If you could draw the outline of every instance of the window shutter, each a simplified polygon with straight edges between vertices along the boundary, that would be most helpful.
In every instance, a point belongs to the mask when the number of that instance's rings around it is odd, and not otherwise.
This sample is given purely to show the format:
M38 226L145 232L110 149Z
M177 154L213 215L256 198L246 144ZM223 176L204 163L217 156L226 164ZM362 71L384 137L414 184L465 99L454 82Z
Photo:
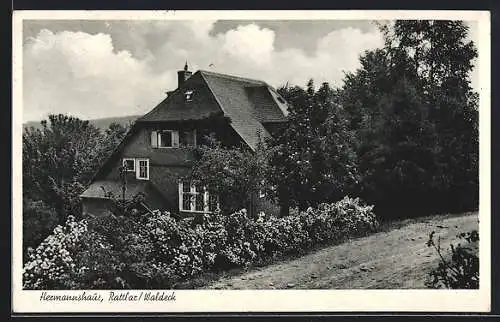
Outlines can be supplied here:
M157 131L152 131L151 134L151 145L153 148L157 148L158 146L158 135Z
M179 181L179 189L178 187L179 191L179 211L182 211L183 209L183 185L182 181Z
M172 131L172 146L175 147L179 147L179 132L177 131Z

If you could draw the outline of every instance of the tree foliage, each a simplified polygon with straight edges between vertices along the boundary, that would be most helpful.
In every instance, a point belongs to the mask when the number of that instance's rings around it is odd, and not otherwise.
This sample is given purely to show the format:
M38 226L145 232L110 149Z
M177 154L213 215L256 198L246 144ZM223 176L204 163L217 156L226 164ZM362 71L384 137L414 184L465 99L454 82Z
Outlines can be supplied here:
M276 187L276 196L281 200L282 206L287 208L287 204L304 209L315 206L320 203L338 200L349 191L357 181L357 160L352 145L352 136L349 130L346 116L342 107L335 103L335 93L328 83L323 83L317 92L311 79L305 90L299 87L284 87L279 89L280 94L289 102L289 122L287 127L281 134L269 139L267 143L271 148L269 180L272 186Z
M348 113L351 128L356 134L356 151L359 161L362 194L365 199L376 204L379 211L403 214L413 210L417 212L452 211L474 208L477 204L478 184L478 124L477 95L472 90L468 76L472 68L472 62L477 53L473 43L466 41L467 27L460 21L398 21L392 24L380 25L386 41L383 48L367 52L360 57L361 68L346 75L344 83L338 94L340 103Z
M99 148L102 138L100 132L87 121L64 115L49 115L49 121L42 121L42 129L29 128L24 131L23 136L23 180L24 192L36 200L43 200L55 209L59 214L66 213L68 204L63 201L68 198L67 193L73 192L76 185L83 183L89 180L102 158ZM61 223L65 222L65 218L61 218Z
M80 212L80 203L79 196L83 191L85 186L102 162L114 149L124 136L126 128L118 124L113 124L103 133L87 121L81 120L75 117L61 115L50 115L47 120L41 122L42 128L27 127L23 133L23 199L24 247L33 246L42 239L53 229L55 225L64 223L68 214L79 216Z
M205 144L198 146L195 150L196 160L187 179L207 188L213 194L218 196L223 213L230 213L243 208L247 209L251 209L253 200L259 193L264 190L266 183L266 176L268 167L267 156L267 151L261 142L255 152L249 149L236 146L224 146L212 136L205 137Z
M427 244L428 247L433 247L439 255L440 261L437 268L433 269L429 274L429 278L426 282L426 285L431 288L468 289L479 289L479 234L477 230L464 233L457 234L458 239L466 244L450 244L451 254L444 254L442 251L440 236L437 241L434 239L435 231L431 232Z

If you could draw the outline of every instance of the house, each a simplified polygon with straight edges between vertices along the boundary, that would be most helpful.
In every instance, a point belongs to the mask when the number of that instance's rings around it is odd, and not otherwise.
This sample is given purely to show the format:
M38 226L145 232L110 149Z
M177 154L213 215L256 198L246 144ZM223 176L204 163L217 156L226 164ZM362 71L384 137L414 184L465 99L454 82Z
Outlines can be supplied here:
M274 88L261 81L200 70L195 73L190 72L186 63L183 70L178 71L178 88L167 93L167 97L148 113L138 119L114 152L95 175L89 186L81 195L84 213L99 214L106 210L109 200L107 193L128 198L140 193L144 194L146 206L151 209L164 209L184 216L215 211L219 199L202 188L180 180L188 173L193 160L192 150L188 148L202 143L207 134L214 134L223 145L238 145L254 150L259 142L259 137L266 137L278 130L285 124L287 117L287 104ZM123 165L126 172L126 191L122 191L123 184L120 169Z

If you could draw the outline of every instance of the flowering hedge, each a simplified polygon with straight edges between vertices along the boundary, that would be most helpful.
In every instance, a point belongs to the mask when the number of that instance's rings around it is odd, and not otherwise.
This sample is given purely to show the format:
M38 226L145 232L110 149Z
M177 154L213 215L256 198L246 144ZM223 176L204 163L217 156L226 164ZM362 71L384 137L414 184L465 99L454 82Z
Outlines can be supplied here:
M244 267L289 255L302 253L316 246L336 243L348 238L364 235L375 230L379 226L372 207L361 205L359 200L346 197L339 202L321 205L316 209L312 209L282 218L273 217L260 213L257 218L250 218L245 209L226 216L220 213L206 215L199 221L176 220L166 212L155 211L151 214L122 216L105 216L90 224L84 220L77 222L71 216L64 227L57 226L52 235L30 253L30 261L24 266L24 287L29 289L80 288L174 288L176 282L184 281L205 271L220 271L235 267Z
M82 237L87 231L87 222L84 220L76 222L74 216L69 216L64 227L58 226L54 229L53 234L48 236L36 249L28 248L28 255L29 261L25 264L23 278L24 284L24 288L31 289L44 289L57 288L67 280L72 271L80 269L75 265L74 256L78 249Z

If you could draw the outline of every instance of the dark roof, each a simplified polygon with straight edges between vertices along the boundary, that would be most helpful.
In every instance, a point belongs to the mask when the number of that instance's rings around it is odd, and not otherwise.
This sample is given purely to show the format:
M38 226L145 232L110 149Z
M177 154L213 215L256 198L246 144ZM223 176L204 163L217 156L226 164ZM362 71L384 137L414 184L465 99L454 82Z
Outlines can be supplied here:
M268 122L285 122L288 111L286 103L273 88L263 81L199 70L188 79L186 83L204 82L207 86L217 104L212 105L201 102L193 102L193 108L186 108L181 104L175 104L173 97L176 91L171 94L156 107L137 121L138 123L164 121L176 121L205 119L213 115L223 115L230 118L232 127L251 148L255 149L259 140L259 136L265 137L270 135L262 124Z
M245 87L248 96L252 104L252 113L255 118L262 123L273 122L282 122L286 121L287 110L285 110L286 115L281 109L281 105L287 106L284 100L282 104L272 95L274 94L270 87L266 85L262 86L257 86ZM276 93L276 95L280 95Z
M97 198L106 199L107 197L105 193L112 193L115 198L122 198L122 186L121 182L115 181L103 180L94 182L79 196L85 198ZM125 199L130 199L138 194L142 193L146 194L146 190L149 184L149 181L139 181L137 182L131 182L127 183L127 188L125 194Z
M173 91L168 92L168 96L152 110L137 120L139 122L175 121L198 120L205 119L212 115L222 114L222 109L216 105L218 104L207 104L206 99L199 100L197 99L192 101L189 105L189 107L185 106L184 101L179 99L183 97L181 91L194 85L197 87L201 84L205 84L205 82L199 73L194 73L186 82L184 86Z

